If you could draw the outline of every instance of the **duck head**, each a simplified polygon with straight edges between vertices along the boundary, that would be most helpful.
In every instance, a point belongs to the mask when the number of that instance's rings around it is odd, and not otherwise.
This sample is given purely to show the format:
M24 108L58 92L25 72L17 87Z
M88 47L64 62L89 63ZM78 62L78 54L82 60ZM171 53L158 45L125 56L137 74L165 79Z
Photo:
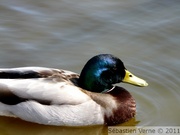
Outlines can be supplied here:
M110 54L101 54L96 56L95 56L88 61L85 65L80 75L79 82L79 86L83 88L84 89L94 92L98 92L107 91L113 87L113 84L120 83L120 82L129 83L138 86L147 86L148 84L144 80L137 77L128 71L125 67L122 61L118 58Z

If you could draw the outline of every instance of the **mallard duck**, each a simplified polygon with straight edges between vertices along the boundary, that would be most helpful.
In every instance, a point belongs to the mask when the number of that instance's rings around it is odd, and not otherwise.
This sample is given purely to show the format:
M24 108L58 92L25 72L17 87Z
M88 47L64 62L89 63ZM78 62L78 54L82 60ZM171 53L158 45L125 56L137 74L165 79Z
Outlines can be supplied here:
M121 87L113 85L122 82L128 83L139 86L147 86L148 84L143 80L137 77L128 71L120 59L110 54L100 54L90 59L85 65L80 75L70 71L52 68L36 67L24 67L14 68L0 69L0 116L10 116L17 117L23 120L40 124L62 126L76 126L99 125L103 124L108 125L113 125L122 123L134 117L136 112L136 104L134 99L128 91Z

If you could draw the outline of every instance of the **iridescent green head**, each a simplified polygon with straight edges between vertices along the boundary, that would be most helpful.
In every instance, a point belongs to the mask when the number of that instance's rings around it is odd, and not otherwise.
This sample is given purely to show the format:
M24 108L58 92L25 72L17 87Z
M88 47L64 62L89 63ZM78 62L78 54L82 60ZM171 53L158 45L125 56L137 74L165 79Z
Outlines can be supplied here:
M80 75L79 82L79 86L83 88L84 89L94 92L100 92L108 90L112 88L114 84L122 82L130 83L136 85L141 86L145 86L148 84L143 80L141 79L136 77L128 71L126 69L122 61L118 58L110 54L102 54L95 56L88 61L85 65ZM131 78L135 78L137 80L135 80ZM128 72L128 76L127 78L127 74Z

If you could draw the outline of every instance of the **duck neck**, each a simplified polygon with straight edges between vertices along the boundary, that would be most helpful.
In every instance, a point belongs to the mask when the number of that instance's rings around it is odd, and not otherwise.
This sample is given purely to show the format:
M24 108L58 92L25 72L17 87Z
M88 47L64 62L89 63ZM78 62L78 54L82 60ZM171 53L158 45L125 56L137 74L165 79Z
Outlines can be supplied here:
M112 88L113 86L104 80L103 80L101 76L102 72L106 69L97 70L99 71L93 69L93 68L90 70L82 71L80 75L79 81L79 85L80 87L89 91L96 92L103 92L108 90Z

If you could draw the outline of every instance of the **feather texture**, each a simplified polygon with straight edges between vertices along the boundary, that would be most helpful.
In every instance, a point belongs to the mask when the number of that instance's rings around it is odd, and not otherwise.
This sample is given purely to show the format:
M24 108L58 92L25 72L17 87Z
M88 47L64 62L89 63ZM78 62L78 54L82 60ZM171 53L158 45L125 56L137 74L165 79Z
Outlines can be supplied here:
M17 117L27 121L48 125L71 126L100 125L98 124L113 125L118 124L126 121L135 116L136 110L136 104L134 99L128 91L121 87L113 86L113 84L123 81L127 83L131 83L134 85L147 86L147 83L143 80L136 77L128 71L126 69L120 59L108 54L101 54L103 55L98 55L89 60L83 69L80 75L70 71L52 68L36 67L27 67L0 69L0 115Z

